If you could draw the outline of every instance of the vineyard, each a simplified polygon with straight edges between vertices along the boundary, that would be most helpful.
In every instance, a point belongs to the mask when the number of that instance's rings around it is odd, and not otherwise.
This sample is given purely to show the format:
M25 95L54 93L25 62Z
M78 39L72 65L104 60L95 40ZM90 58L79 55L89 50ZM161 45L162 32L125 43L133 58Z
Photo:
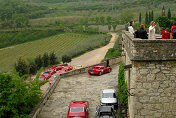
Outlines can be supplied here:
M10 70L10 71L17 59L21 57L27 60L28 60L32 59L40 54L42 55L43 53L47 52L49 53L54 51L59 58L66 53L74 48L79 44L85 42L85 43L93 37L98 37L98 39L106 35L99 34L93 35L87 34L69 33L63 33L65 34L61 34L53 36L39 40L34 41L7 48L0 49L0 71L2 72L6 72ZM96 39L97 38L93 39L96 40ZM93 43L95 42L90 42Z

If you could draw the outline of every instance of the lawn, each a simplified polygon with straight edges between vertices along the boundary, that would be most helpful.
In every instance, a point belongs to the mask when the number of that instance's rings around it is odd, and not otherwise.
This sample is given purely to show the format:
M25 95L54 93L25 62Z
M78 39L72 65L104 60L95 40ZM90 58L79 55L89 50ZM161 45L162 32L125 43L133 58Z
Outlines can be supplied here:
M77 44L87 40L90 36L89 34L68 33L63 33L65 34L61 34L38 40L31 42L25 43L18 45L6 48L0 49L0 71L5 72L6 72L13 69L12 68L16 60L20 57L24 58L25 59L32 59L38 55L43 53L48 52L48 53L54 51L58 57L64 53L66 51L77 45Z

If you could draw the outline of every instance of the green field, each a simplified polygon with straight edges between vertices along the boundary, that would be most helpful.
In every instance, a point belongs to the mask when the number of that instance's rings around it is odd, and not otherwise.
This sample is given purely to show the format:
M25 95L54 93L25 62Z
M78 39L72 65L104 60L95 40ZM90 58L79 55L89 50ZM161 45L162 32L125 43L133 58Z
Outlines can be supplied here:
M11 70L12 67L17 59L20 57L27 59L30 59L35 57L40 54L42 54L46 52L49 52L47 53L54 51L58 57L61 55L62 55L67 51L78 44L88 39L91 36L88 34L68 33L63 33L65 34L61 34L53 36L39 40L22 44L6 48L0 49L0 71L5 72Z

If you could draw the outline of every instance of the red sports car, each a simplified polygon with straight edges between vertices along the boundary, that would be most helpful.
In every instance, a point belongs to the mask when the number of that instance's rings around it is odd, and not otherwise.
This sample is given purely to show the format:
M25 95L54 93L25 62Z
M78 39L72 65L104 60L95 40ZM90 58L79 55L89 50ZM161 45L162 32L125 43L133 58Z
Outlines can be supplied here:
M50 69L46 72L48 72L52 75L56 73L57 72L53 69Z
M46 80L45 76L43 75L42 74L39 78L40 81Z
M60 74L68 72L68 69L64 69L63 67L63 69L58 71L59 75Z
M56 71L60 70L64 67L62 66L57 66L52 68L50 68Z
M69 106L68 115L67 113L67 118L88 118L88 112L89 108L88 101L72 101Z
M94 75L101 75L106 73L110 73L112 70L112 68L110 67L99 66L95 66L87 71L89 72L87 73Z
M47 80L51 77L51 74L48 72L44 72L40 77L44 77L46 81Z
M72 70L74 68L71 66L65 66L62 68L67 69L68 69L68 71Z

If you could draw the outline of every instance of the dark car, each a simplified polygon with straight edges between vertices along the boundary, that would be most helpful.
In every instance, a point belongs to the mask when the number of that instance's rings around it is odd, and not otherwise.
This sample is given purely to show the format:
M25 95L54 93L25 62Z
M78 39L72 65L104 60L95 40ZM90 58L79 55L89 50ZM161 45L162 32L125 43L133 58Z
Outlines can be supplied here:
M98 106L96 109L96 118L117 118L116 113L113 107L111 106Z

